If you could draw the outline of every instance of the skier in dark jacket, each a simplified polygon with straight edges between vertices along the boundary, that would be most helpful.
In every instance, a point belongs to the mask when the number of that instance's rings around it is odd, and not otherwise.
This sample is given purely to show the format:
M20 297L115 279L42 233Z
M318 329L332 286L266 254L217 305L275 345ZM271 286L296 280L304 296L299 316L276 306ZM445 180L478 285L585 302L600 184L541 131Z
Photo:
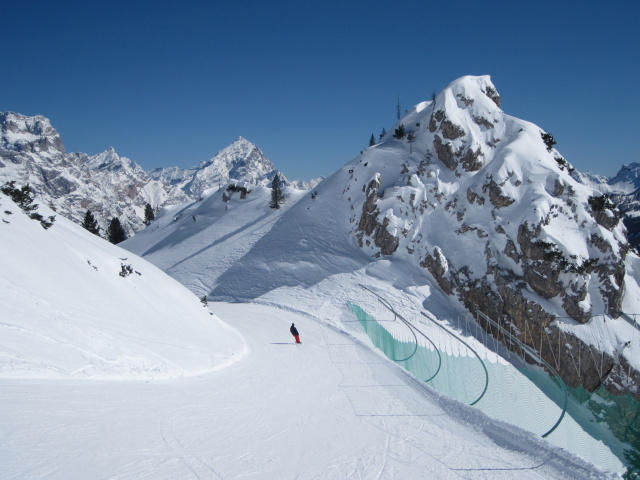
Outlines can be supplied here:
M299 336L299 333L294 324L292 323L290 330L291 333L294 337L296 341L296 343L301 343Z

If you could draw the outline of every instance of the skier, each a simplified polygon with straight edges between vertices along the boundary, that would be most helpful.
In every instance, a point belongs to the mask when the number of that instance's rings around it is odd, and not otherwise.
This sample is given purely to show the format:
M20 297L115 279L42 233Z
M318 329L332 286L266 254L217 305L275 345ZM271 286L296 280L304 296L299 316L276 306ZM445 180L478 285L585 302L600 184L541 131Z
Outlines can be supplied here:
M292 323L290 330L291 333L294 337L296 341L296 343L301 343L299 336L299 333L296 328L294 324Z

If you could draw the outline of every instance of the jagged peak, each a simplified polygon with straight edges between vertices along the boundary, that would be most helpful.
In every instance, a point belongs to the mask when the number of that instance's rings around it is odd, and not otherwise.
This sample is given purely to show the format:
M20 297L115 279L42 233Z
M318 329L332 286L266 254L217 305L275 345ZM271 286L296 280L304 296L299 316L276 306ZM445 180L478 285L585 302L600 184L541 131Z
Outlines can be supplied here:
M142 170L142 168L130 159L119 155L114 147L110 146L103 152L90 157L87 162L88 167L93 170L110 170L115 171L125 167L132 170Z
M488 98L495 106L500 107L501 102L501 98L489 75L475 76L468 75L459 78L445 87L441 93L445 98L449 96L460 101L467 106L478 101L484 102L484 98Z
M65 150L58 132L52 125L49 119L41 115L29 116L13 112L0 112L0 143L5 149L28 153L34 153L39 152L50 156L60 154L64 154Z

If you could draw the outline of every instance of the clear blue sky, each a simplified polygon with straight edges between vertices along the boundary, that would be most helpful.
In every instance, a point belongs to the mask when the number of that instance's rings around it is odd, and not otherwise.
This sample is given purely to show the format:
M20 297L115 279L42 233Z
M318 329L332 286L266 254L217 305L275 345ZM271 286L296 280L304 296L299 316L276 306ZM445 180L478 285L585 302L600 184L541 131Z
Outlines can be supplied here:
M110 146L148 170L161 166L191 166L208 159L241 135L259 146L273 163L290 179L307 179L332 173L367 147L369 137L394 124L397 95L404 110L425 99L462 75L490 75L501 96L504 112L535 123L555 136L558 150L580 170L614 175L623 163L640 162L640 2L633 0L605 2L586 1L486 2L459 0L454 2L408 1L245 1L183 0L179 2L137 1L1 1L2 35L0 82L0 110L48 117L61 134L67 151L97 154Z

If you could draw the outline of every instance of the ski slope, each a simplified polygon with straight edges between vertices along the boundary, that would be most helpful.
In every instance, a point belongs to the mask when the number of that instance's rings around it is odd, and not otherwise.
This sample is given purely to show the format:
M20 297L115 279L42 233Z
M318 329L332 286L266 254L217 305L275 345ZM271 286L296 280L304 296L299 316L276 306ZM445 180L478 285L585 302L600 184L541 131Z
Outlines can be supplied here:
M242 334L250 351L243 360L208 374L171 380L119 381L0 379L0 478L36 478L59 479L79 478L264 479L403 479L418 478L443 479L566 479L615 478L529 433L490 419L476 410L439 395L372 350L357 337L293 312L262 305L215 303L209 309ZM295 345L287 329L294 322L301 333L303 345Z

